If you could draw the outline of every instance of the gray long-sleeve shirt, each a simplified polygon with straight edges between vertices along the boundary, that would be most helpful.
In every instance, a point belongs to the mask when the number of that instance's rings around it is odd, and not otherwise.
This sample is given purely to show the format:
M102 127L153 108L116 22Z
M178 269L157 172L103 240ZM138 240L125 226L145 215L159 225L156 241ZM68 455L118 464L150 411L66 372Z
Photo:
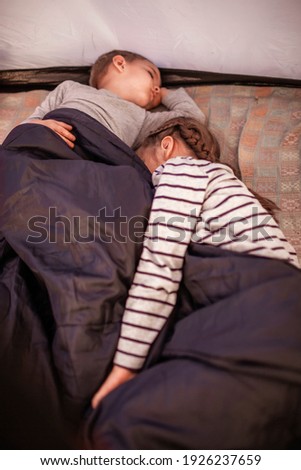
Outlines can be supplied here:
M30 122L31 119L41 119L49 112L55 109L64 108L71 108L79 110L89 115L101 123L116 135L128 145L133 147L137 147L151 131L156 129L170 119L180 116L192 117L204 123L205 117L203 113L196 104L189 96L183 88L175 90L170 90L166 97L162 100L162 104L166 107L168 111L162 111L152 112L144 109L129 101L124 100L113 93L105 89L98 89L72 81L68 80L63 82L50 92L41 104L25 122Z

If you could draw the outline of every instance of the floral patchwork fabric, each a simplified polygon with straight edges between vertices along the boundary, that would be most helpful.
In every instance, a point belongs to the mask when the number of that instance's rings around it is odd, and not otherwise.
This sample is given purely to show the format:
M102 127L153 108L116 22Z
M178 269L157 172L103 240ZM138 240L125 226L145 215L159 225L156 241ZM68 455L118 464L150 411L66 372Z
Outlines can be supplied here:
M301 256L301 89L283 88L258 88L253 90L256 101L251 110L240 139L238 158L242 176L245 183L260 194L273 200L280 209L277 215L278 221L283 231L296 250L300 260Z
M204 86L192 87L187 90L205 113L207 117L209 127L216 133L221 147L222 161L229 164L239 171L241 178L247 186L275 202L280 210L277 214L277 219L286 237L295 248L301 263L301 88L239 86L229 85Z

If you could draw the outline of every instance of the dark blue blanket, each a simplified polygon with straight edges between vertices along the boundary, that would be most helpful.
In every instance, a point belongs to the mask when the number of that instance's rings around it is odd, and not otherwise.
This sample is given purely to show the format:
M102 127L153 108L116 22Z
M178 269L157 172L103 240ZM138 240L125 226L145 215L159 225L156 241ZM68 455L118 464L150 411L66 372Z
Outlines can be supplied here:
M152 350L144 371L108 396L96 411L89 410L90 398L109 370L118 336L125 301L141 250L141 244L153 193L148 171L132 150L102 126L84 114L73 110L61 110L48 116L73 124L77 139L76 147L72 151L53 131L31 123L19 126L6 139L0 151L1 199L0 229L1 233L1 309L0 354L6 385L2 400L6 424L0 437L8 445L24 448L54 448L79 445L88 448L139 449L178 449L289 448L301 445L301 279L300 271L280 261L241 255L207 246L191 245L186 257L184 276L176 309ZM6 425L11 420L13 409L15 422L27 420L26 432ZM74 430L82 427L79 441L74 441Z
M1 285L2 291L0 352L2 357L15 358L15 349L19 348L21 352L22 368L28 368L28 382L25 387L31 387L32 377L49 397L50 407L54 397L63 409L71 407L72 416L87 406L94 391L107 373L116 345L123 308L141 249L141 245L153 194L150 173L133 151L114 135L90 117L73 109L50 113L49 117L71 123L77 138L75 149L71 150L60 137L46 127L33 124L20 125L11 132L3 144L0 154L1 194L0 198L1 264Z

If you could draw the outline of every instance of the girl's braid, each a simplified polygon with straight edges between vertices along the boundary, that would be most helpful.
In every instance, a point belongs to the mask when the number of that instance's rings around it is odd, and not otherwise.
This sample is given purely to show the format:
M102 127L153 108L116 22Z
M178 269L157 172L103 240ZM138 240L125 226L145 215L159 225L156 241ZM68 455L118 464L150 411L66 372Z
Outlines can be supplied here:
M220 157L220 152L219 145L215 137L206 126L192 118L178 117L170 120L149 135L142 145L144 147L151 145L158 141L161 141L166 135L175 135L182 139L186 144L191 149L198 159L204 159L213 162L219 161Z

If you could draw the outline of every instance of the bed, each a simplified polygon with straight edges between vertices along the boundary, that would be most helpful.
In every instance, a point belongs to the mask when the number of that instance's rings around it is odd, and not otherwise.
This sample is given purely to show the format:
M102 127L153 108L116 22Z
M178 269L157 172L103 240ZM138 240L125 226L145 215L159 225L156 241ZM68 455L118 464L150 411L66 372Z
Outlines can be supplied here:
M54 82L32 75L32 80L13 74L3 78L3 91L0 96L1 176L1 314L0 353L4 387L1 393L3 427L0 438L7 448L160 449L256 449L301 448L301 274L299 270L280 261L241 255L211 247L191 245L186 257L184 276L177 305L170 320L156 342L141 374L109 395L95 411L90 408L90 398L110 368L127 293L141 249L143 234L153 194L150 175L133 151L90 119L83 119L77 127L78 148L73 152L52 132L33 124L14 128L41 102ZM255 81L225 80L166 70L163 77L167 86L184 86L204 112L221 145L222 160L234 166L249 187L276 202L280 209L278 219L283 232L295 248L301 263L301 83ZM85 69L74 77L70 69L68 77L86 81ZM52 116L72 120L76 117L71 113ZM120 223L121 214L129 221L125 226ZM76 228L71 237L70 219ZM106 143L99 146L100 133ZM22 89L22 80L31 85ZM16 80L15 89L8 84Z

